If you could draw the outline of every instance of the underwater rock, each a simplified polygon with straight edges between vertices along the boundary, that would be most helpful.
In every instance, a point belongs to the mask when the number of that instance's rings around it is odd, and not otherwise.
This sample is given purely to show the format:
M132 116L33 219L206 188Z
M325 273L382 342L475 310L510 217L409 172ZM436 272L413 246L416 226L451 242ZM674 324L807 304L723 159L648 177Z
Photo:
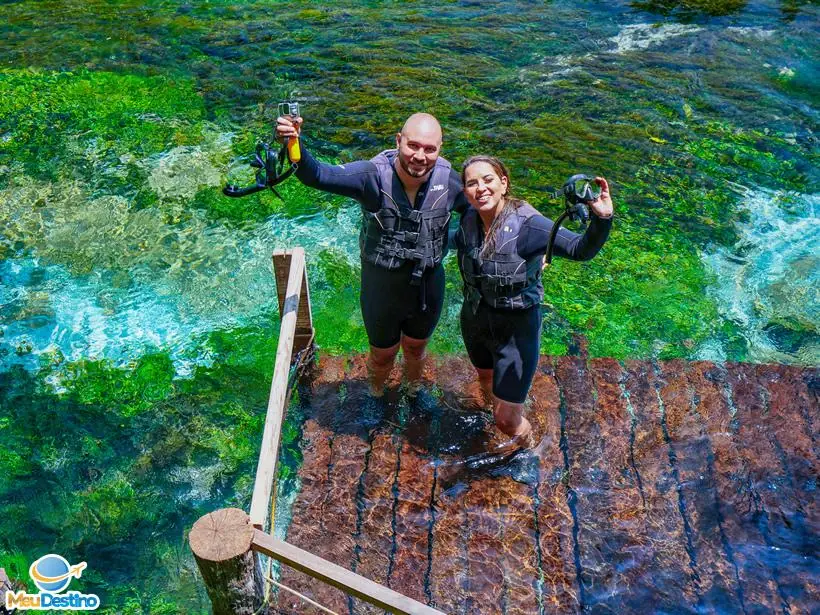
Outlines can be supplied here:
M5 608L6 600L6 593L12 593L27 590L25 583L19 580L10 580L4 568L0 568L0 615L9 615L13 611L9 611Z
M200 146L178 146L145 164L151 169L148 178L149 185L161 199L192 199L202 187L215 187L220 186L222 179L222 174L212 161L212 153ZM223 140L223 152L229 151L230 145L230 139L227 135Z
M771 361L814 365L820 361L820 227L817 223L817 213L820 200L819 195L790 195L757 189L745 191L744 208L749 212L748 221L737 224L740 239L730 248L719 247L702 255L702 260L715 275L715 281L709 290L724 318L737 324L749 343L749 358L756 361ZM707 345L717 340L710 340L698 354L699 358L710 359Z
M617 46L613 53L625 53L630 51L647 49L651 46L657 45L671 38L695 33L701 31L701 27L683 24L665 24L659 25L648 23L641 23L624 26L619 34L609 39Z

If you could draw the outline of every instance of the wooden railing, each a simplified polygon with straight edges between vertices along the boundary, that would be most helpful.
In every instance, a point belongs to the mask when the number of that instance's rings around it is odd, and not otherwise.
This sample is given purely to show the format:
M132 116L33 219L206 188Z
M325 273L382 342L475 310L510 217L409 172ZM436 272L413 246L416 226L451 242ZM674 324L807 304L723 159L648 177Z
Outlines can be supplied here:
M312 353L314 332L313 328L304 250L297 247L292 250L274 252L273 259L281 319L279 338L251 505L250 514L235 508L222 509L203 516L194 524L189 535L189 542L210 597L215 615L250 615L263 612L269 592L265 588L265 580L275 583L269 576L263 574L256 554L261 553L360 599L394 614L444 615L434 609L321 558L271 536L262 530L275 524L275 484L281 428L290 393L289 378L294 350L300 362Z
M273 489L277 466L281 427L290 392L288 384L293 352L306 350L313 342L312 316L309 295L309 289L305 272L305 255L303 247L289 251L276 251L273 255L273 260L281 320L279 338L267 410L250 511L251 522L256 528L265 530L269 514L273 515Z

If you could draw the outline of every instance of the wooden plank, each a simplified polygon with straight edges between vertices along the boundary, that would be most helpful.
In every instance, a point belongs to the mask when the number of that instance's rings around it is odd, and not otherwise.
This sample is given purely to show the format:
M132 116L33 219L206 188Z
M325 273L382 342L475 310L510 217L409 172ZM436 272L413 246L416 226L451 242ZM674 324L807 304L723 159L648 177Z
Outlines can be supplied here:
M339 357L323 355L319 357L317 376L302 396L303 409L307 415L302 431L301 444L303 460L299 473L301 488L291 510L292 522L288 531L287 539L289 543L309 551L321 551L325 540L323 524L325 518L324 513L328 496L328 477L331 467L335 435L331 427L339 410L340 398L339 394L344 376L345 359ZM283 566L279 581L315 601L319 600L318 591L335 593L332 602L345 604L347 597L343 592L323 585L295 569ZM280 591L277 597L277 612L294 613L301 615L320 615L320 611L293 595Z
M633 429L631 409L622 384L626 379L626 374L616 359L602 358L589 361L588 368L596 395L594 415L600 437L601 447L600 470L605 469L607 476L600 488L606 491L602 509L596 514L608 519L607 525L593 519L590 524L599 526L601 531L598 550L611 567L611 576L603 602L612 612L627 612L641 609L649 595L657 591L654 587L656 571L653 561L653 541L648 535L646 508L639 474L632 463L632 441Z
M535 523L532 495L533 489L508 477L474 479L464 497L469 535L467 546L468 588L467 612L522 614L538 613L539 608L536 586L539 579Z
M492 506L497 505L496 480L491 477L471 481L468 492L464 496L469 536L467 544L467 582L469 590L467 601L467 613L503 613L502 599L504 592L504 572L499 556L503 551L503 528L500 517L493 514Z
M708 611L717 609L739 612L743 611L740 599L742 592L737 581L736 570L728 558L722 534L721 518L715 494L714 476L709 467L711 455L710 445L705 426L696 410L696 394L689 376L689 365L680 359L661 364L661 376L665 382L660 394L664 405L670 445L674 453L674 471L678 477L676 489L689 531L688 535L691 542L692 569L697 572L698 609Z
M314 533L315 541L311 551L318 553L325 559L348 569L352 568L354 561L355 537L357 529L357 504L356 500L361 476L365 468L365 457L368 444L356 435L337 432L333 440L332 455L327 477L327 495L320 516L311 519L312 525L319 525L321 530ZM320 586L315 588L316 601L336 612L346 611L348 607L348 600L331 587Z
M266 527L271 509L271 499L277 462L283 416L288 392L287 387L296 326L296 298L300 296L305 268L305 257L303 248L295 248L291 256L291 266L288 277L286 298L283 302L279 338L272 381L255 480L250 512L251 522L257 529Z
M476 440L484 440L483 420L485 412L479 409L477 396L469 394L478 392L476 373L470 362L462 358L451 358L437 360L433 382L442 390L441 415L436 419L438 427L436 456L440 463L436 471L435 491L433 495L432 511L434 522L432 537L429 582L432 606L451 614L467 613L468 573L466 546L469 532L463 495L464 485L461 464L466 457L475 452Z
M766 422L770 413L767 403L768 396L764 383L759 378L760 366L743 363L728 365L728 383L736 414L736 436L743 461L742 478L746 485L743 493L746 499L743 510L738 512L746 523L754 525L762 536L763 545L748 547L751 568L744 574L759 581L750 592L749 601L768 607L767 612L779 611L786 613L803 612L800 606L806 598L805 572L816 565L816 556L809 562L800 551L807 546L801 535L800 496L789 472L788 463L783 464L782 447Z
M530 392L532 407L529 417L537 440L540 444L542 458L537 491L537 518L539 533L538 549L541 576L537 587L541 613L566 612L576 612L579 606L577 578L574 561L572 535L573 519L568 504L567 492L562 480L564 473L564 458L560 448L561 434L560 396L551 359L542 356Z
M290 268L292 250L274 250L272 257L277 294L280 318L284 312L284 303L286 295L287 284Z
M535 504L534 500L536 485L528 485L505 477L498 480L501 493L501 506L494 511L498 513L502 521L504 550L498 555L504 572L505 595L504 600L504 611L506 615L529 615L539 611L538 584L540 580L539 560L537 550Z
M252 544L253 550L263 553L283 563L347 593L386 610L391 613L402 615L445 615L436 610L330 562L287 543L276 539L256 529Z
M460 486L448 491L448 487L453 486L437 481L434 505L435 523L434 527L430 581L433 605L448 613L465 613L468 587L466 545L468 529L466 512Z
M425 577L428 566L429 529L432 520L431 506L434 473L432 458L420 455L414 447L405 442L400 451L399 468L397 483L397 501L395 517L395 543L396 547L392 573L388 583L390 587L399 588L404 592L419 599L425 599Z
M767 549L764 538L753 519L751 514L749 483L747 477L747 466L742 453L725 389L727 385L727 368L714 366L711 362L698 361L690 364L690 381L697 396L696 412L705 424L711 449L710 462L707 466L713 476L716 502L719 512L718 523L727 559L734 565L739 591L738 597L745 611L751 604L768 612L776 612L780 606L780 599L771 591L772 577L762 564L761 560Z
M378 433L372 440L368 467L363 482L363 499L361 509L361 532L357 540L358 563L354 571L381 584L387 584L389 571L391 567L394 540L393 513L396 502L393 489L397 474L399 453L394 435L388 433Z
M579 597L582 609L605 603L623 587L612 554L618 547L609 543L614 535L611 470L605 462L604 439L601 432L590 373L584 361L575 357L560 357L556 363L556 379L563 395L566 408L564 431L566 439L568 460L568 485L575 497L575 531L577 555L576 563L581 583Z
M688 553L684 521L680 513L673 474L670 464L670 448L664 437L660 406L653 366L645 361L627 361L624 389L635 416L635 422L632 440L631 464L634 474L640 477L640 487L646 508L645 519L645 532L650 544L650 561L648 573L641 577L633 587L635 592L634 601L639 603L651 596L659 611L693 610L697 600L697 591Z
M770 536L773 546L777 548L780 585L784 595L795 612L811 611L811 605L818 604L820 593L817 579L820 527L816 489L818 470L811 432L805 422L806 413L817 412L799 369L781 365L758 365L756 371L763 394L764 412L758 419L768 435L779 461L780 472L770 479L777 487L778 518L770 527Z

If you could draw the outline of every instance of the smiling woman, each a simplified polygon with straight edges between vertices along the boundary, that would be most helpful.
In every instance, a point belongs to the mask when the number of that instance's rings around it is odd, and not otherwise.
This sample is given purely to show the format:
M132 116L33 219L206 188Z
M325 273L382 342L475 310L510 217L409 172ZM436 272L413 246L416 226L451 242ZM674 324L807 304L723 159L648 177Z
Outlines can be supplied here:
M458 261L464 284L464 302L461 313L461 326L465 344L487 402L491 402L496 426L516 444L527 445L532 426L524 415L524 405L540 354L541 305L544 295L541 279L542 264L554 223L538 213L531 205L510 195L509 173L501 161L490 156L474 156L464 163L462 173L464 192L471 208L462 218L456 237ZM596 178L602 192L588 204L592 213L592 222L583 237L560 229L556 242L557 254L573 260L589 260L595 256L608 237L613 209L606 179Z

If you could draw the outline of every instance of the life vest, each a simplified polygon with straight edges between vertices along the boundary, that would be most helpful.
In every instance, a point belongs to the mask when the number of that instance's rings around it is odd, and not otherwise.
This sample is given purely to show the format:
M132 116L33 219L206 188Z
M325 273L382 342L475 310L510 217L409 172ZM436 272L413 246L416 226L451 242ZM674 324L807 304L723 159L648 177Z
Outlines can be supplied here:
M396 269L408 262L416 263L413 272L413 283L419 283L424 270L439 265L445 253L450 212L449 204L454 200L448 198L451 164L443 158L438 158L430 176L428 189L419 209L400 207L392 197L396 150L385 150L370 160L378 170L381 193L381 208L375 213L365 211L359 240L362 258L375 265L388 269Z
M474 314L482 300L490 307L504 309L525 309L541 303L543 296L543 287L541 282L542 260L540 255L527 260L518 255L517 243L523 224L530 218L539 214L532 206L525 202L507 214L496 232L495 252L487 258L481 258L480 253L484 238L484 232L478 211L472 208L462 215L456 238L459 266L464 282L464 297Z

